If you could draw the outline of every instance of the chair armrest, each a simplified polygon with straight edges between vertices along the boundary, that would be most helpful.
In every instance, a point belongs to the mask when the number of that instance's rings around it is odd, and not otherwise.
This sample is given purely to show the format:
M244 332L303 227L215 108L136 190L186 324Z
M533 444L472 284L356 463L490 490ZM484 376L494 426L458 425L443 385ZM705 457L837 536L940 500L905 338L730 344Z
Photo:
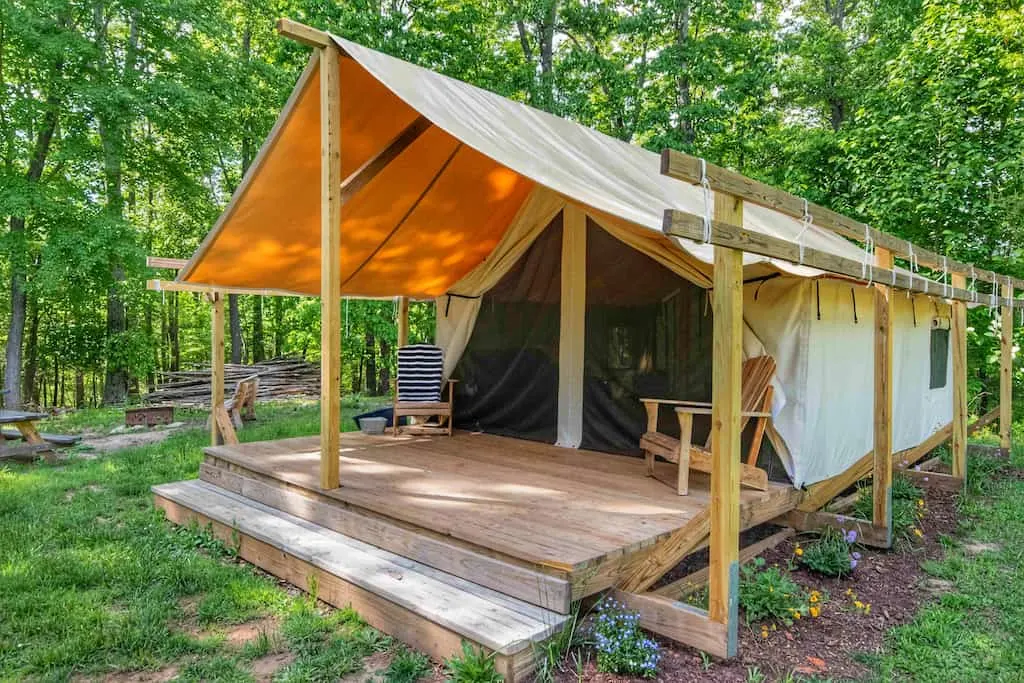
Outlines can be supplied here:
M699 406L680 406L675 408L675 413L683 413L707 415L712 413L711 407ZM741 411L740 417L772 418L771 412L752 411Z
M693 401L677 400L654 398L639 398L640 402L645 403L652 403L662 405L677 405L684 406L707 407L712 405L708 402L697 402Z

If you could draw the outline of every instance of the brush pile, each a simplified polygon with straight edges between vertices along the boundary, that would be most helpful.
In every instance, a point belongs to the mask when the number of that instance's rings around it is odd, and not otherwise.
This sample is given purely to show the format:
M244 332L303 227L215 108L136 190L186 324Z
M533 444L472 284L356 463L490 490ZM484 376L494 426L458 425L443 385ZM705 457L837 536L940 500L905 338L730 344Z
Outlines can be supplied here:
M318 398L320 389L320 365L295 358L277 358L253 365L225 364L225 396L229 398L238 382L255 374L259 377L257 400L263 400L299 397ZM207 365L183 371L161 373L160 379L154 390L144 397L146 403L196 407L208 407L210 398L211 368Z

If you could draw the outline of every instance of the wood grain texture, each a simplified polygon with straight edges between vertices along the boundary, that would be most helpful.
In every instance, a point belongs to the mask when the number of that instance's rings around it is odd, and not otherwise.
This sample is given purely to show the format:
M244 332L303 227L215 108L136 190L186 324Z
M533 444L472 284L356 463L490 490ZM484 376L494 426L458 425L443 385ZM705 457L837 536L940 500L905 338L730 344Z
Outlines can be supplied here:
M923 470L921 471L907 470L903 473L918 486L925 488L945 491L953 493L958 493L962 492L965 481L963 477L947 474Z
M713 318L711 453L712 460L710 521L709 605L708 614L712 620L735 629L738 599L733 579L738 566L740 515L741 441L740 425L741 421L743 306L743 272L742 251L716 245L715 250L712 302ZM738 197L715 193L714 217L720 224L743 225L743 202Z
M329 35L325 32L293 20L285 18L279 18L276 25L278 33L283 36L305 45L316 48L325 48L333 43Z
M874 350L873 433L873 514L872 521L875 526L888 528L892 527L892 492L893 460L892 456L893 380L893 293L887 286L876 284L873 291L874 317L873 346ZM878 266L888 269L893 265L892 254L884 248L877 248L875 258Z
M162 268L174 270L179 270L185 266L189 261L186 259L152 256L146 256L146 266L152 268Z
M966 303L954 300L951 305L951 335L953 416L952 423L952 472L955 477L964 478L966 473L968 415L967 392L967 316ZM966 277L960 274L952 274L952 285L963 289L966 285Z
M974 274L978 280L1001 284L1006 282L1006 276L951 259L913 244L901 238L875 229L863 223L811 202L774 187L706 161L706 173L712 190L731 194L750 202L798 219L803 218L805 206L812 217L814 225L851 239L861 241L869 234L874 244L891 252L898 257L908 259L912 250L915 258L920 265L935 269L946 268L950 273ZM662 153L661 173L692 184L699 184L701 180L701 159L674 150L666 149ZM1011 279L1015 287L1024 289L1024 280Z
M223 406L224 398L224 356L225 352L224 307L223 295L218 292L214 292L209 295L211 306L211 407ZM212 417L210 421L211 437L211 445L218 445L223 443L221 424L217 417L216 410L212 410Z
M814 512L792 511L777 521L781 524L785 524L799 531L816 531L827 527L846 532L853 530L857 532L856 542L874 547L885 548L891 547L891 533L889 528L875 525L870 521L839 514L824 512Z
M397 347L401 348L408 345L409 333L409 309L410 301L408 297L399 297L397 328Z
M341 402L341 181L341 133L339 52L332 42L321 49L320 88L321 132L321 392L320 408L321 416L320 439L321 446L320 487L326 490L339 487L339 445Z
M864 266L861 260L848 258L810 247L805 248L801 259L800 246L795 242L742 228L736 224L714 220L712 224L711 239L712 244L779 259L819 269L859 281L883 282L897 289L921 293L931 296L973 302L977 294L960 288L950 287L907 272L893 270L873 265ZM665 214L664 229L666 234L703 242L704 229L702 217L682 211L667 210ZM1000 305L1024 307L1024 300L999 298Z
M707 612L664 596L651 593L638 593L616 590L612 597L639 614L640 626L649 631L720 658L730 657L728 626L709 618Z
M1000 446L1008 455L1011 447L1013 366L1013 311L1011 307L1004 305L1001 310L1000 365ZM1014 293L1013 286L1003 284L1002 289L1003 298L1011 301Z

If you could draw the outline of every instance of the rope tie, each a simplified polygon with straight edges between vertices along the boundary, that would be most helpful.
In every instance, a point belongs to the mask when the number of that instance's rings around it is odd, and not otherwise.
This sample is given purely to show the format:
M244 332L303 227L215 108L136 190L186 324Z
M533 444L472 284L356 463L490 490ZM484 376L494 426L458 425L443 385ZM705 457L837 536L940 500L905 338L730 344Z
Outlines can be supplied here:
M803 241L803 237L810 227L813 222L813 216L810 214L808 201L804 198L803 203L802 230L798 233L796 239L799 249L799 265L803 265L805 256L805 245Z
M706 159L700 158L700 171L701 173L700 184L703 190L704 206L703 238L704 243L710 243L712 234L712 215L713 207L711 186L707 174L707 168Z
M973 264L971 264L970 272L971 274L971 280L969 288L971 293L971 299L972 303L977 303L978 298L978 294L976 288L976 275L975 268Z
M950 286L948 281L949 277L948 270L948 259L945 254L943 257L943 281L942 279L943 287L943 297L948 299L949 295L949 290Z
M870 227L865 224L864 251L864 256L862 262L862 280L866 280L869 287L872 284L874 275L872 263L874 255L874 242L870 233Z
M989 306L988 306L990 314L992 314L997 306L997 297L998 283L997 274L992 271L992 287L989 299Z

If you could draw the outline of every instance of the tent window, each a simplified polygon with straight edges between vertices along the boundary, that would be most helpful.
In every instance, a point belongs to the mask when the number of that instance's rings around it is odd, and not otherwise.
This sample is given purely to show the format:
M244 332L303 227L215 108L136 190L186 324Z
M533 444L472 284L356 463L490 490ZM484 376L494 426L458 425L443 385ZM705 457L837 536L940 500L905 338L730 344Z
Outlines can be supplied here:
M949 351L949 329L933 329L931 333L930 354L930 389L944 388L947 383L947 374Z

